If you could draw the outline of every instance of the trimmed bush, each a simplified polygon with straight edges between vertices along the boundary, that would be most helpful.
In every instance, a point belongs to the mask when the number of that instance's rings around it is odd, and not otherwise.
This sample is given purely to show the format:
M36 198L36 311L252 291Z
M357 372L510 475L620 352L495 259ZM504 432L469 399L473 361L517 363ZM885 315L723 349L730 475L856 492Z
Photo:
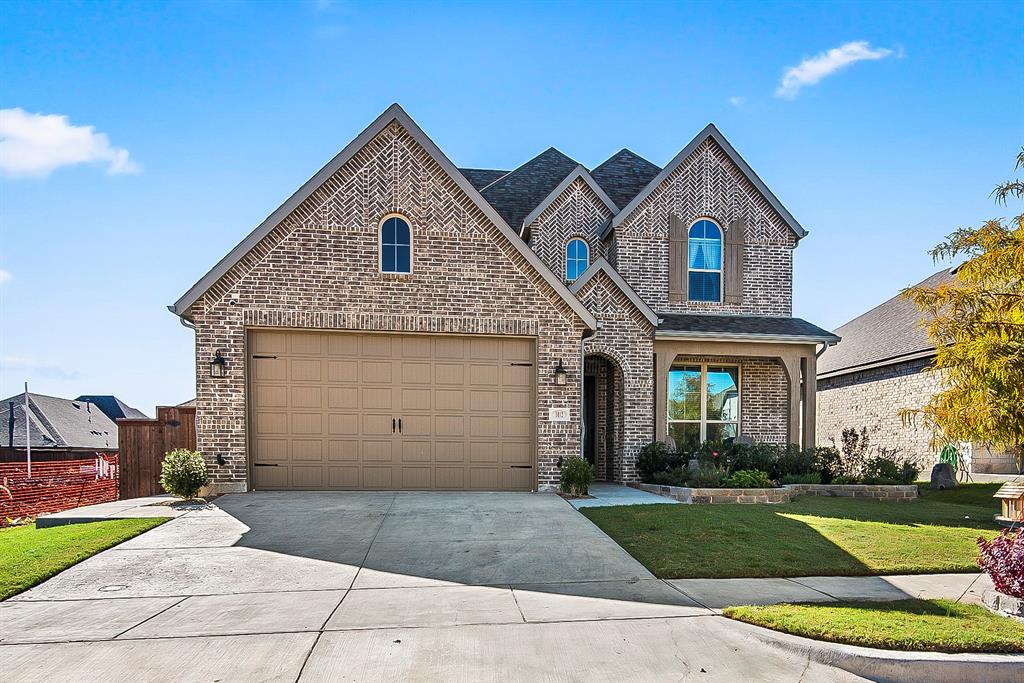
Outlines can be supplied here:
M728 470L724 467L718 466L711 464L702 464L698 470L692 474L688 481L688 485L695 488L719 488L728 475Z
M814 470L820 473L821 479L821 483L833 483L834 478L843 475L842 462L842 458L838 450L833 447L818 447L814 449Z
M667 471L654 473L647 483L662 485L682 487L687 485L688 472L685 468L679 467Z
M641 480L647 483L657 483L652 479L656 473L663 473L685 465L680 454L676 452L665 443L661 442L653 442L641 447L638 456L637 467Z
M770 488L774 485L771 480L765 472L754 470L740 470L735 472L724 481L724 486L732 488Z
M582 496L587 495L590 485L594 479L594 469L585 459L577 455L572 455L564 460L560 477L560 491L571 496Z
M166 453L161 466L161 472L160 483L166 492L185 499L191 499L197 496L201 488L207 485L209 480L205 461L202 455L198 452L185 449L176 449Z

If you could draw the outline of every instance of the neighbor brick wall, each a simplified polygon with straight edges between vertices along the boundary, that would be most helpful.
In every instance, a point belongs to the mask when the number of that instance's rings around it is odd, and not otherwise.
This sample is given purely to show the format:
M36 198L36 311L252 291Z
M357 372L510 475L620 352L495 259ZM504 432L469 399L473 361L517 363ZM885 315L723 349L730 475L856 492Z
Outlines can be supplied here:
M709 139L701 145L615 229L614 263L619 273L656 312L744 313L757 315L792 316L792 250L796 245L796 237L780 216L759 193L714 141ZM701 217L713 218L724 230L733 219L745 218L747 222L745 267L743 275L743 301L739 304L711 302L668 302L668 239L669 217L673 212L688 224Z
M904 425L899 413L902 408L920 408L940 386L939 376L923 370L931 363L931 359L919 359L830 378L819 378L817 382L817 441L819 445L840 445L842 429L850 427L859 429L867 427L873 450L878 447L900 450L898 457L910 457L919 459L927 470L935 461L936 455L929 444L931 433L922 426Z
M847 427L868 429L872 452L877 453L878 448L899 449L898 458L905 457L918 460L925 475L937 461L938 454L930 445L931 433L927 428L913 424L905 424L898 412L904 408L920 409L941 387L941 374L926 371L932 362L929 357L817 380L817 440L819 445L840 445L842 430ZM1002 449L974 442L969 448L972 471L979 472L1013 473L1017 472L1012 455Z
M637 481L636 459L640 448L654 439L652 414L654 410L653 394L654 386L653 361L653 327L604 271L597 274L580 289L577 296L597 318L600 326L598 332L584 342L585 353L600 355L610 360L622 371L622 391L614 400L613 410L621 416L621 445L617 444L613 459L615 471L604 475L615 481Z
M478 208L397 122L392 122L285 219L189 309L196 328L198 446L207 458L214 486L220 490L243 490L247 487L245 349L247 328L343 329L532 336L537 338L538 385L537 389L539 486L546 489L558 484L557 458L579 452L580 339L584 328L577 317ZM383 277L378 271L378 224L389 212L400 212L409 218L413 234L413 275ZM208 362L218 348L228 361L228 377L210 379ZM569 407L572 419L563 423L547 422L548 408ZM552 371L560 358L570 373L567 386L555 386ZM217 454L227 459L224 466L216 465Z

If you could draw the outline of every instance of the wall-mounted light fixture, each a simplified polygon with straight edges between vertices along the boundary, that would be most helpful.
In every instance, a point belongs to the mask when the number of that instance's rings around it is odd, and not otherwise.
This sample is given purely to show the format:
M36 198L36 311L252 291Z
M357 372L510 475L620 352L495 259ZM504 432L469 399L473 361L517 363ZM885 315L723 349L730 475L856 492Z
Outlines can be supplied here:
M555 384L561 386L566 385L567 381L567 372L563 365L562 360L560 359L554 371L555 380Z
M215 353L215 357L210 362L210 376L214 378L220 378L226 376L226 359L222 356L220 348Z

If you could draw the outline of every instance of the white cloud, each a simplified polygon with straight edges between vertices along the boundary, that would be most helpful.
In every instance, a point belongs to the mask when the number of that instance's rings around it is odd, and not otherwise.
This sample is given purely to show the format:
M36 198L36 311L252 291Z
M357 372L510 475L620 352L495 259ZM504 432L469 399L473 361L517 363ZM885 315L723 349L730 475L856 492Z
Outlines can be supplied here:
M113 147L105 134L96 132L92 126L72 126L65 115L30 114L20 108L0 109L0 172L9 177L45 177L60 167L88 163L105 165L107 174L138 173L142 168L129 158L129 153L125 148Z
M728 103L735 107L739 107L743 106L746 102L746 97L740 96L733 96L728 98Z
M39 361L29 358L14 356L2 356L0 360L0 368L8 372L13 371L29 372L36 376L51 379L73 380L81 377L81 373L74 370L68 370L53 362Z
M12 274L8 271L0 268L0 285L10 282L13 278Z
M826 77L845 67L860 61L884 59L894 54L893 50L882 48L874 48L866 41L852 41L804 60L799 64L786 70L775 93L778 98L794 99L802 87L816 84Z

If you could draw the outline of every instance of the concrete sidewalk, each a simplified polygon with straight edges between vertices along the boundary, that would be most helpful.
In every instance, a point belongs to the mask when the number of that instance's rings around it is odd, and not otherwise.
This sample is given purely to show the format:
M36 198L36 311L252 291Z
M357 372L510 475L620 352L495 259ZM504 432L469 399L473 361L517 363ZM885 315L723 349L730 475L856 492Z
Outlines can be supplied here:
M118 519L162 517L178 518L192 512L213 509L213 505L201 503L186 503L175 497L168 495L153 496L113 501L70 509L37 517L36 522L37 529L76 523L85 523Z

